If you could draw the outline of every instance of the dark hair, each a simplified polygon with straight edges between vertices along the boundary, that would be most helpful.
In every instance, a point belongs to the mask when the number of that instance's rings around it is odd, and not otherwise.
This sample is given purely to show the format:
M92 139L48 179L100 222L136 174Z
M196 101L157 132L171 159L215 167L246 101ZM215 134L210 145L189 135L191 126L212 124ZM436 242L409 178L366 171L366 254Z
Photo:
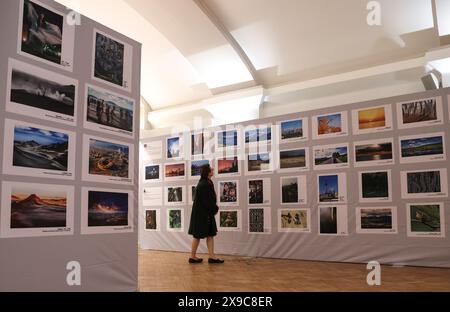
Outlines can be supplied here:
M201 167L200 173L201 179L208 179L209 175L210 171L211 173L211 168L209 164L206 164L202 166Z

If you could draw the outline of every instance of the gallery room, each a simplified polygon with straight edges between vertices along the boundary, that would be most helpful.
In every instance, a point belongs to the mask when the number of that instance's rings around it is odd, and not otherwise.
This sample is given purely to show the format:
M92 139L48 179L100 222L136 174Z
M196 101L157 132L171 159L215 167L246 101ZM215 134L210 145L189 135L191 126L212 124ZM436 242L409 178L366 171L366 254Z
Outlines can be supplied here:
M253 292L293 293L306 292L345 292L450 291L450 195L449 191L450 127L450 0L1 0L0 98L0 140L0 292L61 292L192 293ZM271 306L271 296L263 301L252 301L255 306ZM188 297L178 306L189 306ZM241 306L251 302L241 299Z

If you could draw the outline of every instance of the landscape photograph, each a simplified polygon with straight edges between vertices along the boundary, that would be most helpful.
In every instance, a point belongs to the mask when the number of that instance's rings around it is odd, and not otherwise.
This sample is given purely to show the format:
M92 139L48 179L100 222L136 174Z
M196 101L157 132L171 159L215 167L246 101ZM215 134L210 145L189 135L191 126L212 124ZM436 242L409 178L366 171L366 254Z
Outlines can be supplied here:
M94 76L98 78L119 86L123 86L124 66L125 45L96 31L95 47L95 53Z
M281 184L282 198L281 202L284 204L293 203L298 203L299 201L299 191L298 178L296 177L286 177L281 179Z
M26 72L23 70L15 69L13 66L11 74L10 102L23 105L43 110L66 115L73 117L75 112L75 96L77 91L75 84L64 84L59 81L67 81L67 79L62 80L50 80L49 75L45 78L32 74L32 67Z
M342 117L340 113L339 114L335 114L317 117L318 131L317 135L323 135L342 132Z
M339 200L339 176L337 175L323 175L325 176L320 176L318 177L319 181L318 180L319 186L319 202L335 202Z
M379 172L369 172L361 174L362 192L362 198L388 198L390 194L389 193L389 183L388 172L384 171Z
M182 223L182 210L176 209L172 209L168 211L168 221L169 229L181 230L183 228Z
M191 177L200 177L201 170L202 166L208 165L209 164L209 160L194 160L192 161L191 162Z
M337 234L337 207L321 207L320 210L320 233L323 234Z
M271 141L272 131L271 127L268 127L264 128L260 128L249 130L245 132L245 143L254 143L266 141Z
M280 126L281 130L281 140L287 140L301 138L303 137L303 120L301 119L296 119L298 120L293 120L281 122Z
M382 208L380 209L366 208L361 210L361 229L392 229L392 209L386 209Z
M160 178L160 165L148 165L150 166L145 166L145 180L159 180Z
M175 164L166 164L165 167L165 176L166 178L183 177L185 176L185 164L183 163L177 163Z
M65 228L67 225L67 193L63 191L51 190L52 189L45 190L41 187L36 187L29 185L31 186L13 186L11 192L11 229L50 228Z
M172 138L168 138L167 141L167 159L178 158L181 156L181 147L180 138L178 137L174 137Z
M264 201L264 180L249 180L248 183L248 203L251 204L262 204Z
M271 163L270 154L268 153L259 153L261 154L248 155L248 171L251 172L267 170L271 170Z
M441 178L440 171L425 171L421 172L407 172L407 190L408 194L433 193L441 193Z
M237 203L238 201L238 193L237 182L233 181L227 181L225 182L219 182L219 191L220 203Z
M239 164L238 157L236 156L231 159L230 158L220 159L217 160L218 174L221 175L237 173L239 173Z
M146 226L145 229L148 230L156 230L158 229L157 218L157 211L155 210L146 210L145 221Z
M348 149L345 145L341 147L337 147L323 148L315 149L314 154L315 161L315 165L326 165L333 164L348 163Z
M202 155L204 152L204 134L203 132L201 133L197 133L191 134L191 155L193 156L198 155Z
M435 98L429 99L401 104L402 116L404 124L409 124L418 122L433 121L438 119L438 116L436 104L436 100Z
M16 125L14 128L14 139L13 162L13 166L48 170L52 170L64 172L68 171L69 145L69 136L64 133L57 132L26 126L22 126Z
M106 126L129 132L133 132L134 112L134 101L94 87L88 86L87 91L87 121L93 123L104 126Z
M220 227L225 228L237 228L238 226L238 212L236 211L220 211L219 214Z
M89 139L89 174L113 177L129 178L129 146L105 141L93 139Z
M309 225L307 223L307 212L302 210L282 210L280 216L281 220L281 229L294 229L301 230L308 229Z
M444 153L444 144L442 136L435 136L433 137L426 137L410 139L401 140L401 153L404 158L421 156L440 155Z
M280 151L280 169L301 168L307 167L306 166L306 150L304 149L296 149L294 150L288 150Z
M129 223L128 217L129 203L128 193L93 191L88 191L88 227L123 226L127 226Z
M411 232L426 232L430 233L435 232L441 232L440 208L440 204L426 204L422 205L418 204L409 206L410 212L410 222Z
M383 107L379 107L375 108L372 108L358 111L358 119L359 129L363 130L368 129L372 129L376 128L385 127L386 125L386 121L385 108Z
M217 143L219 148L237 147L238 145L238 131L236 130L231 130L229 131L223 131L217 132Z
M167 190L167 202L170 203L179 203L183 202L183 191L182 187L168 187Z
M374 161L381 160L386 160L393 159L393 144L390 142L386 142L384 143L366 144L358 145L357 146L355 142L355 148L356 162Z

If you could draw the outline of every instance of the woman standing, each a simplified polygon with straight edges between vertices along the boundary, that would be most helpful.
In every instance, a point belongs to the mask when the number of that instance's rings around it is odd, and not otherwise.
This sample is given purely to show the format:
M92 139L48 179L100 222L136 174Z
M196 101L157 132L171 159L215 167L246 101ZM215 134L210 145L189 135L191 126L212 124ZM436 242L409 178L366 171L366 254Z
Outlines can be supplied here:
M200 263L204 260L196 257L197 250L201 239L206 238L209 255L208 263L224 263L224 260L216 258L214 251L214 238L217 234L217 227L215 217L218 211L217 198L213 183L211 179L213 175L213 171L209 164L201 167L201 178L196 188L194 202L191 215L189 231L188 233L193 236L191 255L188 263Z

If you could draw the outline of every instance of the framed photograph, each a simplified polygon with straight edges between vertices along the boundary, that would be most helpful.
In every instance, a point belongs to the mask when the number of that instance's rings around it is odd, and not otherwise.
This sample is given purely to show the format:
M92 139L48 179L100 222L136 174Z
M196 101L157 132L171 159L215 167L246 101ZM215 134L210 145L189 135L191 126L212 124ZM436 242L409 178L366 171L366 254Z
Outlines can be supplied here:
M353 135L370 134L393 130L392 115L392 110L391 105L385 105L379 106L366 108L356 109L352 111Z
M280 150L278 154L278 172L298 172L305 171L309 170L309 148L305 147L306 148L301 148L284 150Z
M171 137L166 139L166 159L169 160L180 160L184 158L184 150L183 137L181 136L174 136L176 137Z
M90 188L82 187L82 194L81 219L81 234L101 234L124 233L130 233L134 231L133 224L133 213L134 203L132 191L127 191L110 189Z
M84 127L91 130L107 133L129 138L135 138L135 118L136 106L134 100L109 91L105 89L86 84L85 91Z
M129 44L123 42L107 34L96 29L94 29L93 41L92 72L92 79L103 83L109 86L116 87L128 92L131 92L132 88L132 69L133 47Z
M393 138L384 138L382 139L372 140L366 141L354 142L354 155L355 159L354 166L357 167L378 166L387 165L391 165L395 163L394 159L394 142Z
M271 207L260 207L256 208L252 207L248 207L248 234L272 234L271 213Z
M223 152L227 150L240 148L239 147L241 146L240 141L240 133L239 129L236 129L232 128L234 129L229 129L217 131L215 135L216 140L215 145L216 149L215 147L216 152Z
M175 163L166 163L164 166L164 177L165 181L181 181L186 179L186 163L184 162L177 162Z
M190 163L189 170L189 179L199 180L200 179L201 171L202 166L210 164L210 161L207 159L203 159L201 160L193 160L188 163Z
M407 237L434 237L445 238L445 214L444 203L411 203L407 205Z
M314 151L313 153L314 159L314 170L327 170L334 169L349 168L349 152L348 143L339 144L320 146L313 147Z
M442 97L435 97L433 98L407 101L401 103L397 103L397 107L398 129L407 129L428 126L434 126L443 124L443 112Z
M3 174L49 178L55 178L69 180L75 180L75 158L76 134L73 132L51 128L14 120L5 119L4 144L3 167Z
M356 233L361 234L398 234L397 221L397 207L373 207L371 208L356 208Z
M184 232L184 224L185 220L184 215L184 209L180 208L169 208L171 209L167 209L167 231L170 232Z
M162 177L161 164L146 164L148 165L144 165L144 175L143 173L144 179L144 183L161 183L162 181Z
M4 181L2 184L2 201L0 223L0 237L5 238L34 237L51 236L70 235L74 235L74 187L61 185L29 183L9 182Z
M193 205L195 199L196 191L197 184L190 184L188 187L188 194L189 192L188 201L189 205Z
M238 158L238 156L232 156L230 157L216 157L216 165L215 165L217 177L221 177L236 176L240 175L240 162Z
M348 219L347 206L343 205L333 205L329 206L318 206L319 214L319 235L326 235L333 236L348 235Z
M84 135L83 146L83 173L82 177L84 181L121 184L132 185L134 178L134 146L130 144L108 139L108 140L98 137Z
M227 232L229 231L233 231L238 232L242 231L242 212L241 210L229 209L222 209L224 210L219 210L218 214L216 216L216 221L218 228L219 231Z
M249 179L247 182L248 205L252 206L257 205L271 205L271 178L261 178L259 179Z
M6 111L13 113L74 126L76 125L76 106L78 102L78 81L68 77L10 58L8 65L8 74L6 98Z
M153 232L158 232L161 230L160 227L160 209L146 209L145 212L145 226L144 230L146 231Z
M400 172L401 180L401 184L402 198L406 199L429 198L439 198L448 197L448 188L447 171L446 167L441 169L430 169L424 170L404 171Z
M327 114L315 116L312 118L313 132L313 139L319 139L332 138L344 136L348 135L348 121L347 112L339 112L335 113Z
M391 202L392 200L392 187L391 170L380 170L376 171L362 171L358 173L359 179L359 202L364 203Z
M237 180L227 180L225 181L219 181L218 184L218 205L221 206L235 206L239 205L239 181Z
M152 141L143 143L141 143L141 152L142 158L144 162L159 161L163 158L163 143L160 139L156 141Z
M303 209L295 209L287 208L285 209L278 209L278 232L298 232L311 233L311 220L310 209L307 208Z
M298 204L303 205L307 204L307 177L304 175L300 176L291 176L281 177L280 180L281 205L296 205Z
M182 205L186 204L187 195L186 192L186 186L182 185L184 186L166 186L165 189L165 204L166 206L173 205Z
M142 201L143 206L162 206L163 204L163 188L161 187L144 187L143 190L142 198L143 202Z
M261 125L257 126L249 126L245 128L245 144L251 146L259 146L265 144L267 145L271 143L272 139L272 133L273 135L272 126L270 125Z
M39 1L33 0L20 0L19 28L18 35L18 43L17 50L18 54L26 56L34 60L72 72L73 68L75 29L75 25L71 25L67 20L68 13L60 12L45 4Z
M247 155L246 170L246 174L249 175L256 174L269 173L273 172L273 158L270 152L263 152L265 153L249 154Z
M282 145L282 143L286 143L299 142L308 140L308 118L297 118L299 119L286 120L278 123L279 133L279 141Z
M347 203L347 177L346 173L335 173L337 174L319 175L317 176L318 190L318 204L329 203Z
M205 136L204 132L200 131L199 132L195 132L191 133L191 156L201 156L204 154L205 150Z
M408 163L412 163L438 161L446 161L445 139L445 135L442 131L442 133L434 133L411 136L403 137L399 138L401 152L400 155L400 163L404 164Z

